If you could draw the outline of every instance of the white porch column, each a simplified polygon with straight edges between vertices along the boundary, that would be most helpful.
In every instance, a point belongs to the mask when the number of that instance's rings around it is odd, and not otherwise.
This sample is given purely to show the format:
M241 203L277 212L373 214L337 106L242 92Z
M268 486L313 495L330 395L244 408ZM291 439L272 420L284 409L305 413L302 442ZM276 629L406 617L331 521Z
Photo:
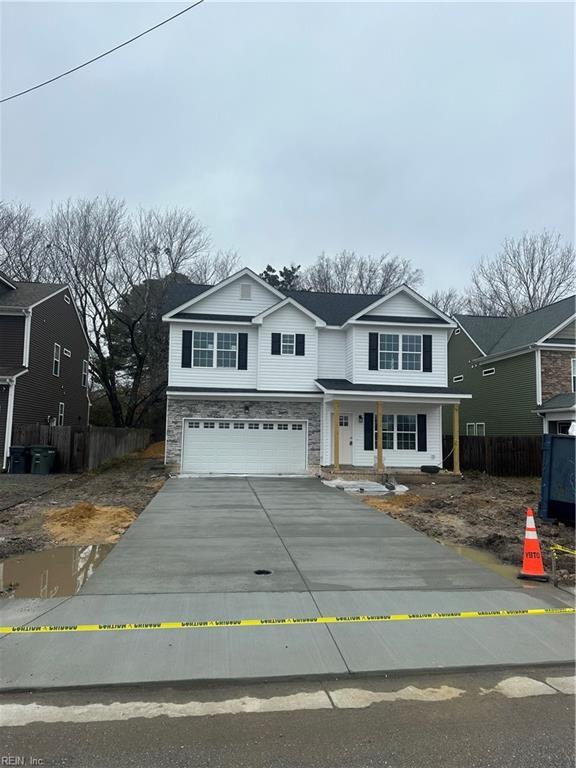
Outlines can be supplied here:
M339 470L340 466L339 436L340 420L340 400L333 400L333 431L332 429L333 436L333 466L335 470Z
M383 434L382 430L383 420L383 410L381 401L377 401L376 406L376 421L377 443L377 472L384 472L383 451Z

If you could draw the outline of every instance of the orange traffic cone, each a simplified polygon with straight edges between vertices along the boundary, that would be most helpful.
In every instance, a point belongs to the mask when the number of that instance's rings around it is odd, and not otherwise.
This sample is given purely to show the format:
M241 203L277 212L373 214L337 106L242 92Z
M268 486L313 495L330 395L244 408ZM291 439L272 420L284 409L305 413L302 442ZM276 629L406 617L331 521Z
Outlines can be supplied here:
M523 560L522 570L518 577L522 579L527 579L546 582L550 579L545 572L537 533L535 525L533 509L528 508L527 512L525 532Z

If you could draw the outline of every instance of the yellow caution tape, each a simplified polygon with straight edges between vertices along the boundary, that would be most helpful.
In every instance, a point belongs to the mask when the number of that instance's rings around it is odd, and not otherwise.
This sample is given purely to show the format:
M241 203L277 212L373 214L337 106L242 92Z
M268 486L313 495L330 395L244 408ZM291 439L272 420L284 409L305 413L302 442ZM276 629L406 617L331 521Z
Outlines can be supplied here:
M550 546L550 549L555 552L557 551L569 554L574 555L576 556L576 551L568 548L561 545L555 544L554 544Z
M328 616L297 618L242 619L234 620L179 621L150 623L84 624L71 625L17 626L8 626L0 627L0 634L27 634L118 631L224 628L325 624L408 621L456 619L493 618L554 615L571 615L576 613L576 608L538 608L534 609L511 609L503 610L436 613L345 616Z

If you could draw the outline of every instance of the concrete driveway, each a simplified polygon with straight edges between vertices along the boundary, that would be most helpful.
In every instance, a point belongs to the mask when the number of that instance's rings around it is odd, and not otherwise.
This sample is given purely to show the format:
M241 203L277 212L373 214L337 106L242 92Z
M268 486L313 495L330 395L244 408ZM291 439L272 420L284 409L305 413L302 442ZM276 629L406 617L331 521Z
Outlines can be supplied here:
M0 623L59 624L219 620L464 611L484 611L565 606L567 596L546 587L509 580L487 570L342 492L325 486L317 479L275 478L170 479L77 596L60 601L13 601L0 610ZM572 616L546 616L437 621L113 632L5 636L0 642L0 670L3 688L13 688L341 675L428 669L571 662L574 644Z
M283 591L352 590L510 588L512 583L437 544L433 540L339 490L329 488L316 479L226 478L218 479L171 479L136 521L82 590L82 594L130 594ZM255 574L260 569L271 574Z

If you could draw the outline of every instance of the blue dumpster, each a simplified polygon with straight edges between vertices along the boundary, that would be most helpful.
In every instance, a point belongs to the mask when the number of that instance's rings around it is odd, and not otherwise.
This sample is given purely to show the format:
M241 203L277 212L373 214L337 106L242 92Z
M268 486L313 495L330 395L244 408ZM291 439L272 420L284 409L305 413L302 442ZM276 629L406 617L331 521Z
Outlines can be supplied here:
M541 494L539 509L539 516L548 520L557 520L574 526L576 516L575 481L576 437L556 434L546 434L543 440L543 460Z

